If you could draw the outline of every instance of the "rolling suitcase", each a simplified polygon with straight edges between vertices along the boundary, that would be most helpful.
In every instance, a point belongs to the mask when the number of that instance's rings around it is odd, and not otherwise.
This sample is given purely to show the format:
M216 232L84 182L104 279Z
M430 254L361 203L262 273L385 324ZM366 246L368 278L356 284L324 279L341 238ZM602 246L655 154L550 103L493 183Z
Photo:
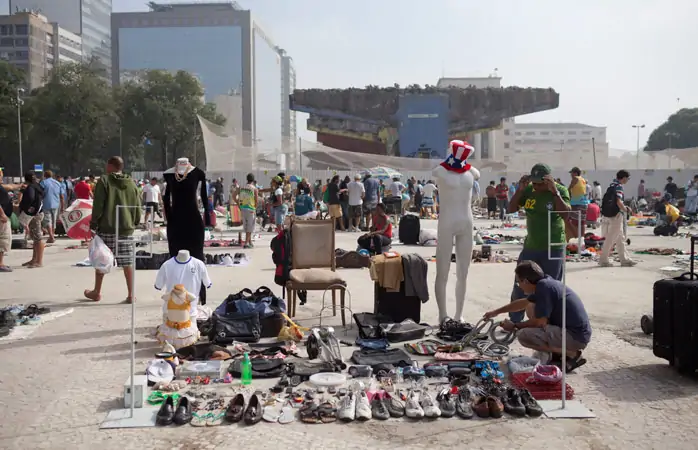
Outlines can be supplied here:
M400 242L407 245L416 245L419 243L420 229L420 220L418 216L410 214L408 214L401 217L398 229Z
M698 367L698 275L694 270L695 243L698 237L691 236L691 254L690 271L675 278L660 280L655 283L653 289L653 320L654 324L653 343L653 352L655 356L668 360L670 364L682 372L694 372Z
M407 296L405 293L405 284L403 280L401 284L399 292L390 292L383 288L378 283L374 283L374 314L377 314L389 317L395 323L399 323L407 319L411 319L417 323L421 323L421 307L422 303L419 297L415 296Z

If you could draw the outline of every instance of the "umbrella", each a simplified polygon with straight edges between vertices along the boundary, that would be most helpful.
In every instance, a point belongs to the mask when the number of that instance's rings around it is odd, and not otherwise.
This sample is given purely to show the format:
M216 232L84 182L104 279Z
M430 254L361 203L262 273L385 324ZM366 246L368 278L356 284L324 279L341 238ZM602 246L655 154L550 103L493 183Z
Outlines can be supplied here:
M66 233L70 238L80 240L87 240L91 238L90 225L93 204L92 200L86 200L78 199L70 205L62 215L61 217Z
M390 180L396 177L402 178L402 174L391 168L378 166L364 171L361 173L364 175L370 173L372 177L381 180Z
M295 175L291 175L289 178L289 181L297 183L303 180L302 179L301 177Z

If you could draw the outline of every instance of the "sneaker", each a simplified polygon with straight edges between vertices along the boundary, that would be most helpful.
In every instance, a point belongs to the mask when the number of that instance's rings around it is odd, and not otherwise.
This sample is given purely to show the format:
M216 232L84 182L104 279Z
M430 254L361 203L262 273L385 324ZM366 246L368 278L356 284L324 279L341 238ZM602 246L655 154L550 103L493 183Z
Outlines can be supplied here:
M606 262L599 262L599 266L602 267L612 267L615 265L612 262L608 261Z
M441 416L441 411L437 405L432 395L427 392L423 392L420 399L420 405L424 412L424 416L428 418L436 418Z
M386 406L386 402L378 395L375 395L371 404L372 419L382 420L386 420L390 418L390 414Z
M521 389L519 393L521 400L525 408L526 414L532 417L539 417L543 414L543 410L541 407L533 397L531 393L526 389Z
M339 406L337 415L338 419L344 421L348 422L353 421L356 417L356 397L353 392L349 392L341 401Z
M637 265L637 261L631 260L621 261L621 267L633 267Z
M357 395L355 414L356 420L361 420L363 421L371 419L372 413L369 401L367 395L364 391L360 391Z
M407 400L405 410L405 415L409 418L417 419L424 417L425 414L423 409L419 404L417 395L415 392L411 392Z
M504 410L509 414L515 416L522 417L526 415L526 409L523 403L517 390L513 388L509 388L503 400Z
M488 418L490 415L490 411L489 406L487 402L487 397L483 396L479 396L475 401L473 407L474 412L478 417L483 418Z
M438 406L440 410L440 417L450 418L456 414L456 408L455 401L449 390L443 390L437 397Z
M404 402L396 395L389 394L388 398L384 400L386 404L387 409L391 417L399 418L405 416L405 410L406 406Z
M497 418L501 418L503 414L504 407L501 401L498 397L488 396L486 400L489 408L489 413L490 417Z
M459 394L456 400L456 412L458 416L464 419L472 419L474 413L471 404L472 400L470 391L467 386L462 386L459 391Z

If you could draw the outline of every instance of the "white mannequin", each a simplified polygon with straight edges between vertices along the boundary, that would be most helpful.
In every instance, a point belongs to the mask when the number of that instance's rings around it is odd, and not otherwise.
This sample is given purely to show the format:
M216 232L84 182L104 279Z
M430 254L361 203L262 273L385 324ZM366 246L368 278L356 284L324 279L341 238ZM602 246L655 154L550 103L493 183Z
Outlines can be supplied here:
M451 155L439 166L433 170L433 175L437 182L439 197L438 240L436 258L437 269L435 285L435 291L440 323L447 317L446 288L450 269L452 252L455 238L456 271L457 275L456 288L456 308L454 320L463 321L462 313L465 299L467 277L472 256L473 242L473 218L471 205L473 185L480 175L478 170L467 164L466 159L475 149L464 141L454 140L449 145L448 153Z
M190 163L189 158L183 157L177 159L175 166L164 172L167 173L175 173L178 175L182 176L188 173L196 167Z
M175 258L178 262L183 263L184 263L188 262L191 257L190 252L187 250L180 250Z

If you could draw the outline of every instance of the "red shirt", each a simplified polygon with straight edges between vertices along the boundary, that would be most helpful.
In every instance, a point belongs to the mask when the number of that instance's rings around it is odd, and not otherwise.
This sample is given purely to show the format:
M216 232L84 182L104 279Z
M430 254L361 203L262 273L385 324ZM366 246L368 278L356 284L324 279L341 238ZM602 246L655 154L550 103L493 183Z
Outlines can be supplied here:
M386 221L387 223L387 228L383 235L389 238L392 238L392 223L389 221L387 216L383 216L376 214L373 217L373 222L375 230L379 231L386 227Z
M600 216L600 207L595 203L591 203L587 206L586 219L587 221L594 222L598 220Z
M82 199L89 200L91 191L90 187L86 181L80 181L75 185L74 190L77 199Z
M500 200L504 200L508 198L508 192L509 188L506 184L502 185L503 184L500 184L496 186L496 198Z

